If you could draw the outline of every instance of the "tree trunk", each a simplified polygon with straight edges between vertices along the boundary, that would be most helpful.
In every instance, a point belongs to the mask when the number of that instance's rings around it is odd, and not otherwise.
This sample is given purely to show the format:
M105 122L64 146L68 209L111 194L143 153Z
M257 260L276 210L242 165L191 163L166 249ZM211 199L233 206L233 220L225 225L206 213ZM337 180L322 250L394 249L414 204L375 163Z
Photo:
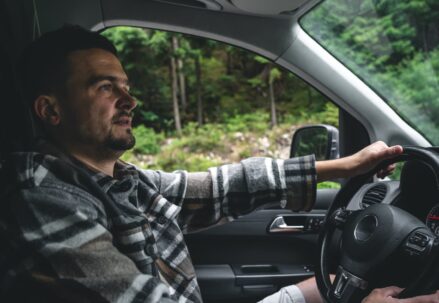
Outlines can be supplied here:
M170 69L172 85L172 95L173 107L175 126L178 136L182 136L180 117L179 107L177 93L178 85L177 78L176 65L176 61L175 57L171 56L170 63Z
M428 42L427 34L428 30L428 24L425 22L423 22L422 33L423 31L422 37L423 35L423 46L425 53L428 53L429 49Z
M231 50L226 48L226 73L227 75L231 75L232 73L232 63L233 65L232 58L232 52Z
M183 112L185 112L187 107L186 90L186 86L185 77L183 71L183 61L179 58L177 58L177 71L179 84L180 100L182 106ZM173 48L174 52L179 48L179 43L178 39L174 34L172 37Z
M182 70L183 70L183 61L180 59L177 60L178 66L178 70L180 89L180 96L182 107L184 112L186 112L187 106L186 89L186 85L185 76Z
M277 125L276 106L275 102L274 89L274 83L273 78L272 80L270 76L268 78L270 102L271 123L270 125L271 127L272 128ZM269 72L269 76L271 71L271 67L270 65Z
M197 118L198 126L202 126L203 122L203 111L202 94L201 77L200 56L195 57L195 62L196 82L196 87L197 107Z

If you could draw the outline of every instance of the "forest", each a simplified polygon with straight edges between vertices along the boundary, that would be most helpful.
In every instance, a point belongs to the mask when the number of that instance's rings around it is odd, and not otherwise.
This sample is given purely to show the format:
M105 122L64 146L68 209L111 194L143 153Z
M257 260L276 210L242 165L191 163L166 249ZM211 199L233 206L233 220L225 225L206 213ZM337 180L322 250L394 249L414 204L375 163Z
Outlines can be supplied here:
M116 45L119 56L130 79L132 92L138 103L133 123L137 142L136 147L125 155L125 159L147 168L169 170L181 169L200 170L226 162L235 162L250 156L287 157L292 134L296 128L303 124L322 123L338 126L338 108L315 89L291 73L282 69L266 59L245 50L208 39L156 30L127 27L114 27L102 33ZM411 117L411 123L421 131L428 134L432 143L439 145L439 134L435 131L439 123L439 47L439 0L412 0L408 1L382 0L353 1L349 0L325 1L301 19L301 26L324 47L347 65L355 73L383 95L387 102L403 116Z
M438 119L439 107L439 0L409 0L405 1L391 0L369 0L365 1L349 0L333 0L324 2L301 20L301 24L307 32L369 85L395 109L403 118L427 137L433 145L439 145Z

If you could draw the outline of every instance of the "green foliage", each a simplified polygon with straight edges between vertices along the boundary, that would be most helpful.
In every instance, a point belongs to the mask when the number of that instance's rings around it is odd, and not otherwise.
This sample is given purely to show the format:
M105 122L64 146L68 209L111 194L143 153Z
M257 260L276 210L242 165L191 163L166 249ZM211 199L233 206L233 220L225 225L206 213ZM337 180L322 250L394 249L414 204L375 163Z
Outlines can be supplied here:
M159 120L159 116L153 112L149 111L143 111L140 113L144 121L151 122L153 122Z
M390 102L401 114L407 118L415 128L419 129L422 133L426 134L433 144L439 145L439 134L437 130L439 127L439 87L438 78L433 76L439 74L439 48L427 54L421 53L417 53L412 59L406 60L396 67L385 74L381 75L381 80L393 86L393 97Z
M131 27L123 27L115 27L105 31L101 34L103 35L113 42L118 52L124 55L128 53L133 52L146 46L147 45L148 37L147 33L143 29Z
M212 160L204 156L195 154L196 155L191 155L184 151L178 150L174 150L171 152L165 152L165 154L157 159L157 165L156 169L158 169L166 171L185 170L193 172L202 171L206 171L208 168L217 166L221 164L219 161Z
M333 126L338 127L339 110L337 106L332 103L328 102L329 103L325 103L324 110L315 114L314 116L316 120L317 121L321 121L318 123L328 124Z
M221 149L223 144L222 140L224 137L224 132L222 129L221 125L215 124L205 124L201 127L198 127L196 123L190 122L184 127L183 132L183 137L175 140L171 145L176 148L183 149L187 152L208 152L215 149Z
M257 111L258 112L251 113L232 116L233 117L224 116L224 124L225 129L229 132L242 132L251 131L257 133L261 133L267 130L269 123L269 115L267 112Z
M277 68L273 68L275 67L271 68L269 77L269 81L272 82L273 82L281 78L282 74L280 70Z
M255 60L256 61L262 64L266 64L270 62L269 60L261 56L256 55L254 58Z
M439 19L439 0L411 0L407 1L389 0L375 0L355 1L331 0L323 2L300 21L305 30L353 71L368 82L406 121L421 132L435 145L439 145L439 135L437 131L439 124L438 116L439 112L439 41L437 34Z
M400 163L396 163L396 165L395 169L392 174L391 173L388 177L392 180L400 180L401 173L404 162L398 162Z
M150 155L157 154L160 150L160 144L164 139L164 135L160 133L156 133L153 129L145 127L143 124L133 128L133 133L136 139L136 144L134 148L134 152L145 154L152 154Z
M170 46L169 45L169 34L168 32L160 31L153 31L148 42L147 43L151 48L153 50L157 53L159 53L163 51L164 50L168 50Z
M340 183L329 181L324 181L326 182L321 182L317 184L317 189L340 189L341 187Z
M132 149L131 150L125 151L123 155L119 158L122 160L127 162L132 163L139 166L139 167L143 167L140 165L138 165L137 160L136 162L135 156Z

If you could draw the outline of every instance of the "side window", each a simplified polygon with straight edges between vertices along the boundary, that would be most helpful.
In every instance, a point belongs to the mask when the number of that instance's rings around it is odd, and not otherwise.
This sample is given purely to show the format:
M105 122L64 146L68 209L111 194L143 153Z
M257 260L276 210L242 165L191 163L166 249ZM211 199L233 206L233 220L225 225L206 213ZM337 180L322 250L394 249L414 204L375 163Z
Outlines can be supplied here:
M260 156L288 158L292 136L295 130L302 125L322 123L338 126L338 108L312 87L291 73L275 65L268 60L251 52L222 43L207 39L155 30L125 27L107 29L103 34L116 44L122 62L131 82L132 92L138 102L134 119L134 131L137 143L134 149L124 155L123 159L145 168L169 171L183 169L190 171L198 171L222 164L236 162L248 157Z

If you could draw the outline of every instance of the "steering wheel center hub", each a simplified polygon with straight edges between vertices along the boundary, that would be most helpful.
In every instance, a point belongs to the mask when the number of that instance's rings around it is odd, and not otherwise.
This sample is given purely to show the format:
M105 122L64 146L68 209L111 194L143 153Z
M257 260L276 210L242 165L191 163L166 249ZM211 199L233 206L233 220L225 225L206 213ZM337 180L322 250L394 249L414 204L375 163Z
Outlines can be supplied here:
M358 222L354 230L354 239L360 242L365 242L369 240L371 238L375 231L378 226L378 218L374 215L367 215Z

